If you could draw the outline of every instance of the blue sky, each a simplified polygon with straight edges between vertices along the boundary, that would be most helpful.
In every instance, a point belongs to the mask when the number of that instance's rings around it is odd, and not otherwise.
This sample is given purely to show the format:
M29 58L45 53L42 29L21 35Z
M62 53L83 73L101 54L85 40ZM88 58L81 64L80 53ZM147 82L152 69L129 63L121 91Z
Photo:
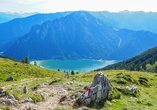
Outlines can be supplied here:
M157 5L156 7L157 1L155 0L0 0L0 12L16 12L21 13L26 12L30 12L49 13L57 12L70 11L82 10L91 11L104 11L117 12L125 10L134 11L143 11L147 12L151 11L153 12L157 12Z

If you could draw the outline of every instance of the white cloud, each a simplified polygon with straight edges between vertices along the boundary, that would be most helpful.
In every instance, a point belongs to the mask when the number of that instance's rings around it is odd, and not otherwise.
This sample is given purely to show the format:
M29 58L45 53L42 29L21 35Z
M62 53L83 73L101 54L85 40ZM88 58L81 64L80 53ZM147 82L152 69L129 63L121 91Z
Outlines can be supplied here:
M49 12L68 11L82 10L99 11L107 11L116 12L124 10L135 11L144 11L148 12L149 11L153 11L157 12L157 7L155 6L156 2L155 0L151 0L147 1L143 0L0 0L0 12L7 12L5 11L14 12Z

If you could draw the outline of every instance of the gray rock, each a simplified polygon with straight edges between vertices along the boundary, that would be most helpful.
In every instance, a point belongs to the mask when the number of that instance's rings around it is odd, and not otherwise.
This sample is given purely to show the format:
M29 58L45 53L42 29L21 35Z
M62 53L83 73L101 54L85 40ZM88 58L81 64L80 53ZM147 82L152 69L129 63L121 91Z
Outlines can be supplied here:
M8 94L8 99L6 100L6 104L9 105L17 105L18 101L19 100L16 100L12 94Z
M94 81L89 89L82 94L78 99L80 103L86 106L92 102L90 101L98 102L102 101L100 100L108 99L109 91L112 91L111 85L112 86L109 80L106 75L105 75L101 72L99 72L96 76L95 74Z
M119 91L121 91L125 88L122 86L118 86L115 88Z
M8 99L15 99L13 95L12 94L8 94Z
M108 101L106 101L106 105L107 104L111 106L113 105Z
M14 74L16 73L12 72L13 75L16 75Z
M6 92L5 87L0 87L0 94L4 94Z
M6 99L5 98L1 98L0 101L0 103L2 103L6 101Z
M117 101L113 100L111 101L114 103Z
M77 84L78 86L83 87L85 85L81 84Z
M30 98L25 98L18 103L23 103L32 102L34 101Z
M82 107L78 109L84 110L88 110L88 108L86 107Z
M8 77L6 81L13 81L13 78L12 77Z
M129 86L131 87L127 86L126 85L126 89L133 92L134 94L137 90L137 87Z

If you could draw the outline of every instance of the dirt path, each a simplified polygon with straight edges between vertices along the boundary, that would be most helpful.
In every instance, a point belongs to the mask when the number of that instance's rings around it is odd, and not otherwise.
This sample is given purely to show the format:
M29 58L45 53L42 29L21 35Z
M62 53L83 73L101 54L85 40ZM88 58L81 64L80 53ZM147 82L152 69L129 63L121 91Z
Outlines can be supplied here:
M46 99L42 102L39 102L35 104L28 102L30 103L26 103L20 104L16 107L12 108L15 110L29 110L27 109L32 110L30 109L35 110L51 110L55 108L61 107L65 108L69 108L70 110L70 107L68 103L59 103L62 96L63 96L67 95L69 91L68 90L68 86L56 84L52 85L42 85L41 84L40 89L39 89L35 92L43 94L45 98ZM53 96L49 96L52 94L54 94Z
M15 85L18 85L26 83L33 81L34 80L28 80L26 81L14 84L4 86L5 88L8 87Z
M40 80L40 78L35 78L31 79L22 79L21 82L8 85L7 85L3 87L7 87L5 88L15 85L13 86L18 85L31 82L35 80ZM48 76L47 78L49 78Z

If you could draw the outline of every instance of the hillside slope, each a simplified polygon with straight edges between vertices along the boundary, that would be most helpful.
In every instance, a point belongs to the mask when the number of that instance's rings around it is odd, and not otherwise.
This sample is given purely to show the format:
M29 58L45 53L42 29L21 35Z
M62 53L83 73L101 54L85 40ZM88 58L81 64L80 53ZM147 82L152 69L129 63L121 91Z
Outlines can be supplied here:
M125 29L121 29L117 31L116 32L116 33L120 38L119 46L117 50L116 50L108 56L113 60L125 60L131 58L140 54L148 50L149 49L154 47L157 46L157 34L153 33L149 31L134 31Z
M123 61L120 62L115 64L109 65L103 68L97 70L95 71L105 70L120 69L135 70L139 71L140 70L144 70L145 72L146 68L146 64L155 64L155 63L157 60L157 47L153 47L155 48L150 49L143 53L130 59Z

